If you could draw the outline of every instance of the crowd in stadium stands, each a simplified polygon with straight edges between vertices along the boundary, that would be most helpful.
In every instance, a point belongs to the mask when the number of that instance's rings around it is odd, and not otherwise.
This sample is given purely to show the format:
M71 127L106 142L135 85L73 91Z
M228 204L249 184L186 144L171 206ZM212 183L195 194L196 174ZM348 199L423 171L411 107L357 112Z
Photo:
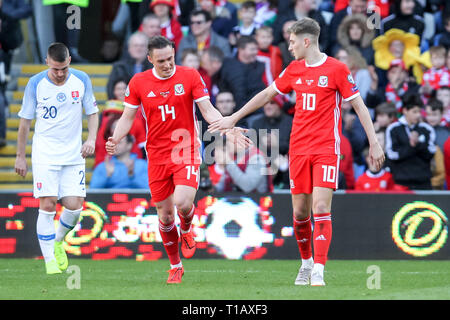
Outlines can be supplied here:
M9 77L14 49L15 50L23 43L23 37L19 21L32 15L32 7L23 0L0 0L0 148L6 146L6 110L8 106L8 103L6 95L6 88Z
M117 8L106 39L115 39L122 43L119 56L103 61L114 63L106 89L109 101L103 113L97 143L95 167L92 186L108 186L103 178L94 184L101 174L117 178L111 185L120 187L122 182L130 187L142 185L143 181L131 181L130 174L135 174L142 169L133 167L130 163L147 157L142 148L145 141L145 128L142 117L137 118L130 137L122 147L124 153L112 159L106 157L103 146L123 107L121 103L126 85L133 75L152 67L146 58L148 37L163 35L174 42L176 50L176 63L195 68L200 72L209 90L212 102L224 116L238 110L257 93L273 82L293 59L288 49L289 34L287 30L297 20L306 17L314 18L322 28L319 43L321 51L347 65L371 114L378 137L385 149L387 160L383 169L378 172L367 164L368 142L363 128L350 104L343 103L341 112L342 126L339 188L369 191L450 189L450 1L440 0L264 0L245 1L209 0L144 0L140 2L122 2ZM256 113L239 122L238 126L254 129L259 132L255 146L245 151L233 149L232 145L220 139L204 142L204 150L211 145L216 147L212 163L207 161L202 168L201 188L222 191L234 190L263 192L289 188L288 161L290 132L296 97L292 94L284 96L278 96ZM204 135L208 125L198 111L197 115ZM129 181L117 179L119 172L125 174L128 169ZM259 174L265 169L272 173L268 175Z

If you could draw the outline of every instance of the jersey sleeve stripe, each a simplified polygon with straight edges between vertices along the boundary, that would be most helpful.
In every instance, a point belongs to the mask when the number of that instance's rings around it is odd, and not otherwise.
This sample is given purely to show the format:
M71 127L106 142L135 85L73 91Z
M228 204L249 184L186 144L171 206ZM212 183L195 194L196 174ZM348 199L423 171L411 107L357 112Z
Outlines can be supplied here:
M348 101L352 100L360 95L360 93L358 92L353 95L347 98L344 98L344 101Z
M210 99L210 97L209 96L204 96L199 98L193 101L198 102L208 99Z
M277 87L274 81L272 84L272 85L276 92L277 91L279 94L283 95L287 94L282 92L277 88Z
M140 105L133 105L126 102L122 103L124 104L124 106L131 108L136 109L140 107Z

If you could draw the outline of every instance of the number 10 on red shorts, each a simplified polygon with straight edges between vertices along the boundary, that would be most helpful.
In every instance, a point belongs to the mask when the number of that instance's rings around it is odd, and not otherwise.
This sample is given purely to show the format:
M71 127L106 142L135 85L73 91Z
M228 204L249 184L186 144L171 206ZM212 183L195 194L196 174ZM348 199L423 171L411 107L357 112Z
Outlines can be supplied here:
M340 155L290 155L289 164L290 181L291 193L293 194L308 193L306 194L312 193L313 187L322 187L336 190L338 186L339 168Z

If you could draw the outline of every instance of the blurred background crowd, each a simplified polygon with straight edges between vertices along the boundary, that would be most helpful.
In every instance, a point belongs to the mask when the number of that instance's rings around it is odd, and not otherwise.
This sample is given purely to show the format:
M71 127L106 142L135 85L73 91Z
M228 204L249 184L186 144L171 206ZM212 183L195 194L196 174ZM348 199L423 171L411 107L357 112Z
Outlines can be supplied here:
M127 85L133 74L153 68L146 58L148 38L161 34L174 42L176 51L176 64L197 68L208 87L213 105L225 116L235 112L257 93L272 83L293 59L288 49L288 28L297 20L307 17L315 19L321 25L320 50L341 61L347 65L371 114L378 137L386 152L387 160L384 168L379 172L367 164L368 142L361 124L350 105L344 102L342 108L341 158L339 189L368 191L441 190L450 188L450 0L255 0L251 1L203 0L85 0L62 1L56 0L0 0L0 147L5 146L6 116L8 103L5 92L10 76L11 64L14 60L43 63L47 46L54 41L63 42L69 47L73 64L111 64L112 68L105 89L108 100L102 113L91 188L147 188L145 155L145 124L142 116L138 116L130 134L120 145L117 155L111 158L105 155L104 143L112 131L123 109L122 103ZM267 192L277 189L289 189L289 142L296 97L292 94L278 96L253 115L241 121L238 126L258 130L257 143L251 149L241 150L221 139L204 140L204 150L213 147L213 159L202 166L201 189L222 191ZM32 41L24 48L24 39L20 22L27 19ZM208 125L198 112L204 134Z

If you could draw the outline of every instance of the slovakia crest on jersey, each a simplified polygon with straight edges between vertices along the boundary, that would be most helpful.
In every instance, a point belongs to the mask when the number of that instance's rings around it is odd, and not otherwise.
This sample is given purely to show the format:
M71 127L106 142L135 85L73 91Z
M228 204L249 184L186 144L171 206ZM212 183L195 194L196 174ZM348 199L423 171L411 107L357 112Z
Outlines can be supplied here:
M183 95L185 93L184 89L183 84L175 84L174 88L175 94L176 95Z
M72 91L72 97L76 102L79 98L79 91Z
M37 182L37 189L40 190L42 189L42 183L41 182Z
M65 94L61 92L62 93L58 93L57 96L57 101L60 102L64 102L66 100L66 96Z
M328 77L326 76L321 76L319 77L318 86L321 87L327 87L328 85Z

